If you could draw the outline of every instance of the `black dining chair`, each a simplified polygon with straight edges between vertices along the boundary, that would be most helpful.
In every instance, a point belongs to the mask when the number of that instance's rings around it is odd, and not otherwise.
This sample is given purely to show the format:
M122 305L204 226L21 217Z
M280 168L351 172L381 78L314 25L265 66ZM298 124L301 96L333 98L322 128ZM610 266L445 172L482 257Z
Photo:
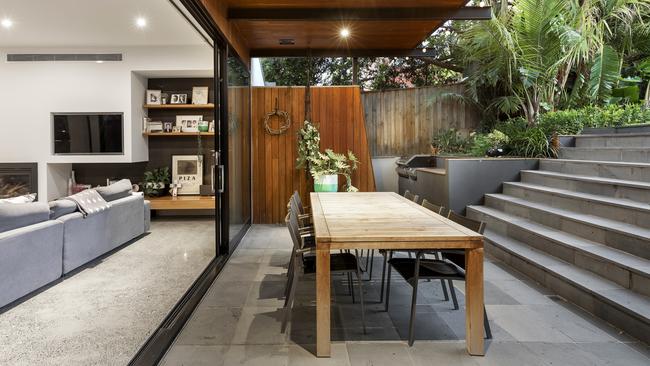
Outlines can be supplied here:
M288 295L285 304L285 312L281 330L284 333L290 318L291 311L295 297L296 288L301 273L303 275L316 274L316 268L315 257L313 254L315 250L315 241L312 235L301 234L299 230L298 218L298 214L294 203L289 212L289 218L287 221L287 226L293 242L293 269L288 281L290 282ZM365 306L363 298L363 291L360 268L357 257L348 252L330 254L330 273L343 273L356 275L357 279L361 309L361 315L364 335L366 333L365 314ZM354 291L352 294L354 303ZM351 280L349 284L351 287Z
M404 193L404 197L416 203L419 203L419 195L411 193L408 189Z
M409 334L408 345L412 346L414 339L415 322L418 284L420 280L444 280L448 281L455 311L459 308L457 299L452 280L465 281L466 268L465 267L465 254L464 250L444 250L440 251L443 259L428 259L424 258L425 251L418 251L415 258L392 258L392 253L389 253L389 262L386 296L385 312L389 309L391 268L394 268L413 288L409 326ZM450 211L447 217L451 220L483 235L485 227L485 223L470 219ZM484 326L487 339L491 339L492 336L487 314L484 306Z

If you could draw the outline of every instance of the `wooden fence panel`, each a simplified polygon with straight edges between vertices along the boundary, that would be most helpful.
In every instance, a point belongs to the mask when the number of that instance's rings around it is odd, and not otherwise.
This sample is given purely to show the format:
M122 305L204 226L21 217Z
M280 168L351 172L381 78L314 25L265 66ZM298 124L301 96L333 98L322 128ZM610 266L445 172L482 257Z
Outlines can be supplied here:
M303 169L296 169L297 147L297 132L304 122L304 87L254 87L252 92L253 184L253 223L284 223L287 202L294 190L298 190L304 200L308 200L308 193L313 185ZM346 152L350 149L360 160L360 167L352 176L353 184L362 191L375 191L375 185L360 91L358 87L312 87L311 92L312 122L318 125L321 135L321 149L331 148L337 152ZM270 135L264 130L264 116L275 109L276 97L279 109L289 113L291 120L291 128L282 135ZM270 120L272 126L277 128L280 122L275 117ZM339 182L341 188L345 182L342 177Z
M463 85L453 85L449 86L401 89L363 93L361 97L363 105L371 157L386 156L399 156L426 153L430 152L430 144L432 136L439 130L453 128L466 133L477 128L479 124L479 114L469 106L457 100L435 97L447 92L462 93Z

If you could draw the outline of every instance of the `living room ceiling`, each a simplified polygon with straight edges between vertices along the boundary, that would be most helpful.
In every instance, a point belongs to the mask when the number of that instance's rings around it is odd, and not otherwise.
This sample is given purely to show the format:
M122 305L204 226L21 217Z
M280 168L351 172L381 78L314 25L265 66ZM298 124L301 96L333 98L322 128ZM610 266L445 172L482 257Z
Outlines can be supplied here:
M11 23L9 27L0 26L0 47L83 47L152 46L203 45L207 43L171 3L165 0L0 0L0 21ZM138 27L137 22L138 18L145 19L146 26Z

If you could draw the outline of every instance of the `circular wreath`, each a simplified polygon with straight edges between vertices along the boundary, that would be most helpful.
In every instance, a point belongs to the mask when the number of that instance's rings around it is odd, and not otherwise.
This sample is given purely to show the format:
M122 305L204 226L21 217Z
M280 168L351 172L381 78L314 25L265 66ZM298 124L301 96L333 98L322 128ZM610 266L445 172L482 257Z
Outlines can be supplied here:
M266 132L271 135L279 135L284 133L290 128L291 124L290 118L288 113L284 111L278 110L277 109L272 112L267 113L264 120L264 124ZM278 116L278 118L284 120L278 129L273 128L269 123L270 119L274 116Z

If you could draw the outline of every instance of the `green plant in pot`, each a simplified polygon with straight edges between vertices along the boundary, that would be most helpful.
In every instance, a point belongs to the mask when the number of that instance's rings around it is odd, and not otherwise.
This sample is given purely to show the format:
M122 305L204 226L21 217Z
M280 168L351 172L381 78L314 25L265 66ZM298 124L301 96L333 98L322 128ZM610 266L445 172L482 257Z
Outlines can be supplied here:
M170 182L170 176L168 167L162 167L160 168L156 168L149 171L144 171L144 181L143 190L146 195L155 197L164 195L166 187Z
M314 179L314 190L317 192L338 192L338 176L343 175L346 179L345 191L352 192L359 190L351 184L351 174L357 167L359 162L355 155L349 150L347 155L336 153L330 149L320 152L320 134L317 128L310 121L304 121L303 128L299 131L297 167L302 168L306 168Z

